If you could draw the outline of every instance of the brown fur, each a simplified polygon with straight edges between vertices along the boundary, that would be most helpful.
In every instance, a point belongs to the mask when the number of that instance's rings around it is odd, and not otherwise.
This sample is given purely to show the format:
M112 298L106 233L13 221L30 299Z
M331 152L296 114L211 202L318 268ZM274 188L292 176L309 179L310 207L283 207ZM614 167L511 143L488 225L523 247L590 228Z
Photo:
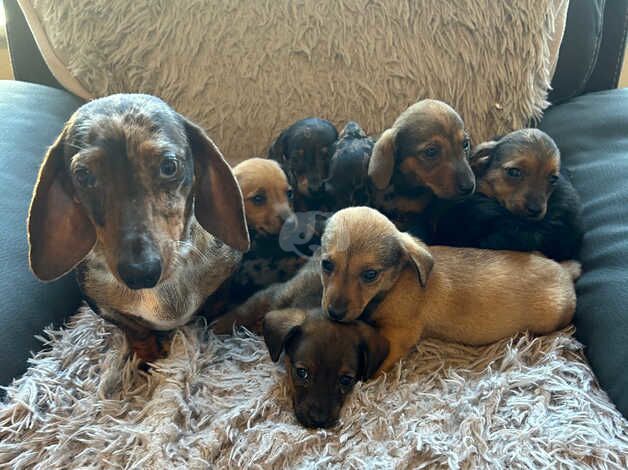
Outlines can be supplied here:
M398 117L391 128L385 131L375 144L368 171L370 178L377 189L384 190L390 185L394 185L397 192L414 193L421 188L426 189L438 197L448 199L468 194L474 190L474 177L467 161L469 149L463 121L455 110L443 102L435 100L422 100L411 106ZM426 152L437 150L437 155L430 157ZM398 197L409 197L400 193Z
M579 264L573 260L560 264L536 254L528 253L445 247L429 247L407 234L399 232L385 216L371 208L359 207L340 210L329 220L322 241L321 257L323 293L322 300L323 310L335 320L350 321L361 317L373 323L390 342L390 352L380 371L386 371L423 337L433 337L474 345L486 344L524 330L539 334L546 334L567 324L572 318L575 309L576 299L573 281L579 274ZM359 277L368 270L377 270L377 277L369 283ZM333 269L325 272L325 263L333 263Z
M370 379L378 369L388 352L388 341L372 327L361 322L341 323L333 322L325 318L317 308L308 312L300 309L277 310L268 313L264 320L264 338L273 361L278 362L281 352L285 350L287 375L296 417L306 427L332 427L338 419L342 405L357 381Z
M278 235L285 221L294 214L291 206L292 196L292 189L283 170L278 163L272 160L259 158L251 158L234 167L233 171L243 193L246 219L249 230L265 235Z
M552 179L558 177L560 170L560 153L554 141L545 133L536 129L523 129L508 134L500 139L482 143L475 148L471 160L471 165L476 175L478 184L478 192L495 199L503 206L514 214L539 220L546 215L548 200L554 189ZM509 169L521 172L518 178L508 174Z
M114 95L84 104L70 119L44 159L31 203L28 224L31 269L41 280L54 280L80 264L77 271L79 283L88 301L105 317L121 325L139 346L137 352L150 351L151 360L155 349L146 340L151 330L167 330L183 324L197 311L204 301L234 269L241 256L237 250L247 250L249 242L241 194L231 170L215 145L200 128L175 112L162 101L147 95ZM172 168L172 174L163 174L164 168Z

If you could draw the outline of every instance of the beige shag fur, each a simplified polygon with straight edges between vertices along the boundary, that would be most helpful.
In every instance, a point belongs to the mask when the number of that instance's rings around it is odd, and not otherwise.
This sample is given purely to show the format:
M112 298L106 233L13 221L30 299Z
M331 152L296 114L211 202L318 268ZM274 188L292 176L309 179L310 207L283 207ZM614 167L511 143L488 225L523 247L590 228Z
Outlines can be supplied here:
M136 363L128 358L122 333L85 308L69 321L67 329L46 331L48 347L33 358L28 372L8 389L8 401L0 406L0 468L221 468L394 468L626 468L628 464L628 424L601 391L583 358L581 345L572 338L572 328L541 338L522 336L477 349L433 340L423 341L392 373L369 384L359 384L348 402L338 426L325 432L302 429L294 420L283 367L272 363L260 338L244 333L234 337L215 337L200 321L177 331L169 358L158 361L150 373L138 372Z
M204 126L231 163L265 154L273 138L293 121L312 115L324 117L341 127L348 120L357 120L368 133L377 133L390 126L398 114L420 98L436 98L450 103L461 113L476 142L516 129L541 116L556 61L568 0L385 0L267 0L243 2L228 0L152 0L146 3L117 0L19 0L45 58L60 82L82 97L96 97L119 92L143 92L159 95L181 112Z

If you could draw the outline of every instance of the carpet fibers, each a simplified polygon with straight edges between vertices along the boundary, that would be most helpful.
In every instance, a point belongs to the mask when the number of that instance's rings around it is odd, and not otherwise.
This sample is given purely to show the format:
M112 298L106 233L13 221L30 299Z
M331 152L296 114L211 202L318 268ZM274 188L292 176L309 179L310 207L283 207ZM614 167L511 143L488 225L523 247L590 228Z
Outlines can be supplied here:
M262 340L244 331L233 337L216 337L200 320L177 331L168 358L157 362L148 374L139 370L120 331L84 307L60 330L45 331L47 347L33 358L28 372L7 389L7 397L0 407L0 468L325 468L341 466L345 468L628 468L628 424L601 391L570 328L545 337L520 336L478 349L429 339L423 342L390 375L367 384L358 384L335 428L325 431L305 430L293 417L283 366L271 363Z

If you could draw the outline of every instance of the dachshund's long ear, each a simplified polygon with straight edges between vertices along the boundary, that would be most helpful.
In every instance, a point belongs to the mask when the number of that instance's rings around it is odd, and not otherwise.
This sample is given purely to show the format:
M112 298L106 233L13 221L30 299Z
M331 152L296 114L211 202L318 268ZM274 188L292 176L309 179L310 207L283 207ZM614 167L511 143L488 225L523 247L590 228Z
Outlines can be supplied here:
M288 341L300 333L301 327L306 317L306 311L299 309L286 309L271 311L265 315L263 323L263 336L273 362L277 362Z
M273 142L270 147L268 151L268 157L273 160L281 164L286 163L286 156L284 152L284 143L287 133L287 129L284 129L280 134Z
M417 271L419 281L422 287L425 287L434 264L433 258L426 245L419 240L406 233L399 233L399 238L402 249L408 257L409 261L413 263Z
M73 269L91 250L96 242L96 232L84 208L75 197L71 179L64 160L65 141L70 123L66 127L47 152L41 166L30 205L27 224L29 247L29 261L32 271L40 280L47 281L55 280Z
M369 163L368 170L368 176L376 188L381 190L387 187L390 183L394 168L395 138L397 132L393 129L387 129L380 137L375 144Z
M250 244L249 236L245 218L243 198L238 184L231 169L218 148L200 127L181 115L189 143L194 157L195 171L195 193L194 210L196 219L204 229L232 247L240 251L248 251Z
M498 140L491 140L478 144L473 150L469 163L476 177L482 177L486 171L490 166L494 151L498 144Z
M359 380L365 381L371 379L388 355L389 351L389 341L383 336L373 327L365 323L358 321L356 324L360 335L359 352L360 361Z

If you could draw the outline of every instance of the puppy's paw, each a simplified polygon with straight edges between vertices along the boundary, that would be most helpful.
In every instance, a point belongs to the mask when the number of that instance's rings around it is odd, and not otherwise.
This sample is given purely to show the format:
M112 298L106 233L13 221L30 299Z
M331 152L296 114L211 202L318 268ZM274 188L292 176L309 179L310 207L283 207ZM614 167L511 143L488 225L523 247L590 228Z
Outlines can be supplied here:
M256 334L261 334L263 315L258 316L256 315L246 316L236 310L228 313L220 317L210 325L215 334L221 335L224 334L231 334L235 328L241 326Z
M148 369L147 363L154 362L159 359L167 357L170 347L170 338L162 335L152 334L144 338L129 338L130 349L132 353L136 354L138 358L142 360L142 366L146 365L145 369Z

